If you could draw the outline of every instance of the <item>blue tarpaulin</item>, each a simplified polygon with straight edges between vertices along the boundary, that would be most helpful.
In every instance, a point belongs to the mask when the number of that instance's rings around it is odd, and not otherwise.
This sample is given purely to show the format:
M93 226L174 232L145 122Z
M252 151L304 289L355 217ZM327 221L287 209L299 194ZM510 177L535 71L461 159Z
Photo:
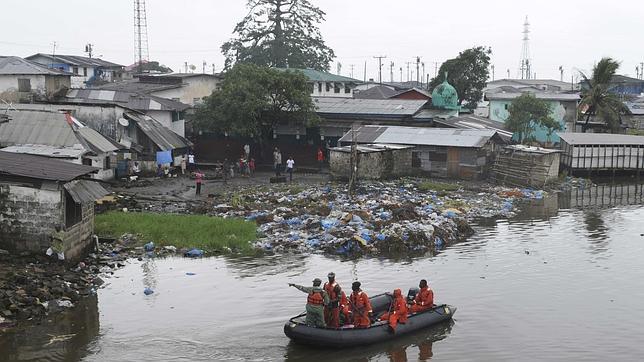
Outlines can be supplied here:
M156 161L158 165L163 164L172 163L173 161L171 151L160 151L156 153Z

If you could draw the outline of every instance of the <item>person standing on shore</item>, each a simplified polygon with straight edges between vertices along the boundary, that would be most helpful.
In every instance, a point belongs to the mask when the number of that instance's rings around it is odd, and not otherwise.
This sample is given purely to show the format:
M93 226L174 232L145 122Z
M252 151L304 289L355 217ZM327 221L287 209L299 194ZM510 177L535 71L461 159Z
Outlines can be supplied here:
M319 171L321 171L323 166L324 158L324 154L321 147L319 147L317 152L317 156L316 158L318 163L319 169Z
M187 167L186 162L186 157L187 156L183 155L180 162L181 171L182 175L185 175L186 167Z
M282 158L281 152L280 151L278 147L275 147L273 154L274 166L275 172L277 177L281 176Z
M294 160L293 160L292 156L289 156L289 158L286 163L286 170L289 175L289 181L292 181L293 177Z
M201 194L201 189L203 181L204 174L199 170L198 169L195 173L196 190L196 194L197 196Z
M193 153L191 151L188 155L188 166L190 171L193 171L195 168L195 157Z

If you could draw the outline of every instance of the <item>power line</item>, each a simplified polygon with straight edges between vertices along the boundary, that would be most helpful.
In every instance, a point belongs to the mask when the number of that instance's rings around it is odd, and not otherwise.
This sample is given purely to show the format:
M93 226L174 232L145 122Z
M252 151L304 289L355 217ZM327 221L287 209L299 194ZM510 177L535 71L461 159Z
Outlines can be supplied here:
M379 75L379 83L382 84L382 59L384 59L388 57L386 56L375 56L372 58L378 59L379 63L379 67L378 71Z

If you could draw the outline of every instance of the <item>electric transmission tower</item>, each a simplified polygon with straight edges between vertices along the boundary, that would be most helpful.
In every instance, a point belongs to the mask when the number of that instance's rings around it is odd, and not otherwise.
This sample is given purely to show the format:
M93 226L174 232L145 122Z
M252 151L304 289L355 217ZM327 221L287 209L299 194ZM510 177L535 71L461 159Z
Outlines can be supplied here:
M143 62L149 60L148 39L147 28L146 9L145 0L134 0L134 21L135 43L135 62L138 63L138 71L141 72Z
M531 79L531 71L532 65L530 57L529 42L529 32L530 34L529 26L528 17L526 16L524 24L523 37L523 41L521 57L520 64L518 72L520 79Z

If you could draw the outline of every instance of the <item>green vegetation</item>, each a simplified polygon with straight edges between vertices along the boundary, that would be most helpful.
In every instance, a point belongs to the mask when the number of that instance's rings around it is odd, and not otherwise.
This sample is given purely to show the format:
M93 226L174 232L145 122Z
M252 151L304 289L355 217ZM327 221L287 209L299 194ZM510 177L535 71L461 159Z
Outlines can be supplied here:
M613 92L611 81L618 70L620 63L611 58L603 58L594 66L592 75L589 79L584 73L581 73L583 79L582 88L582 98L579 104L579 119L584 121L582 128L582 133L590 128L589 121L593 120L604 122L611 133L618 133L620 129L623 114L628 114L629 111L620 98L620 95Z
M537 127L542 127L546 128L549 141L554 132L564 128L552 118L550 105L547 102L528 93L525 93L520 96L515 98L511 103L509 107L509 115L505 123L507 128L516 134L520 143L529 143L533 141L534 137L533 133Z
M418 184L418 189L425 192L428 191L436 191L440 192L449 191L455 191L459 189L459 185L455 184L443 183L426 181Z
M124 234L129 233L139 236L141 243L152 241L161 246L173 245L179 248L198 248L213 252L219 252L227 248L244 252L251 251L251 246L249 242L256 239L256 224L239 219L228 219L218 218L201 215L187 215L167 214L110 212L103 214L96 215L95 226L97 235L119 237Z

